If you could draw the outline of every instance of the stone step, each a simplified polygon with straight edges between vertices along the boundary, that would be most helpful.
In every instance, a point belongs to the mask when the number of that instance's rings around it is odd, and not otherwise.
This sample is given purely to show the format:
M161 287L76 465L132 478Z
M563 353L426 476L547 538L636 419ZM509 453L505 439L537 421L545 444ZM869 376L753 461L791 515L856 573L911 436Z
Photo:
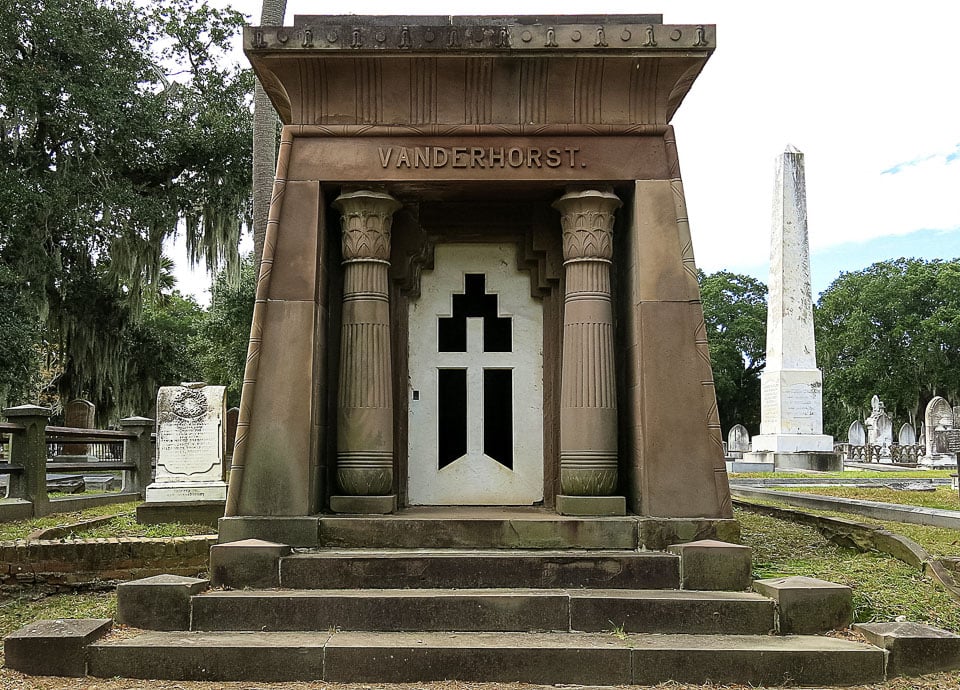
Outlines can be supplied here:
M595 633L535 633L257 632L181 633L147 632L137 636L103 641L88 647L88 673L93 676L185 680L213 680L278 681L321 680L330 682L411 683L444 680L606 685L653 684L669 680L692 683L718 683L818 685L847 685L881 681L884 676L884 652L876 647L832 638L807 636L659 635Z
M765 634L774 629L774 601L756 594L744 592L703 592L668 590L460 589L365 589L361 590L307 590L213 591L192 597L191 629L205 631L322 631L327 630L410 631L605 631L720 634Z
M529 588L580 588L679 589L679 559L675 554L619 550L597 551L415 549L380 550L359 549L355 550L328 550L298 553L279 559L279 586L287 589L472 588L510 587Z

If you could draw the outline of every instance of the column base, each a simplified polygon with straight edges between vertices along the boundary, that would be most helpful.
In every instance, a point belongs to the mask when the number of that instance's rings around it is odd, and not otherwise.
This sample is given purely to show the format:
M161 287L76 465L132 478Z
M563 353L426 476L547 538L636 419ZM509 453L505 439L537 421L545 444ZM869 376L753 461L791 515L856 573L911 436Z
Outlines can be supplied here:
M333 512L343 514L389 514L396 511L397 496L394 494L378 496L330 496L330 507Z
M574 496L558 494L556 498L556 508L558 513L562 515L579 516L626 516L626 501L624 496Z

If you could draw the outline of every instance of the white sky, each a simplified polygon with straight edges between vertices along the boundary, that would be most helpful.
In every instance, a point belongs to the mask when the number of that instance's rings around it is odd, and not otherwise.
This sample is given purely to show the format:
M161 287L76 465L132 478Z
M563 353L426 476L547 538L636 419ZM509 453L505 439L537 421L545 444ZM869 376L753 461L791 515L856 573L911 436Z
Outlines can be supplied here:
M796 3L695 0L643 3L596 0L588 3L563 0L406 1L356 0L342 7L305 0L288 0L285 24L292 24L294 14L344 13L371 14L455 14L662 13L666 24L717 24L717 48L674 119L698 267L708 272L754 266L767 262L775 158L790 143L805 153L810 243L813 252L834 245L926 230L946 230L942 257L960 256L960 154L960 61L955 39L960 22L960 3L947 0L918 0L908 3L879 0L808 0ZM259 24L260 0L235 0L230 4ZM196 291L196 287L183 282L181 290Z

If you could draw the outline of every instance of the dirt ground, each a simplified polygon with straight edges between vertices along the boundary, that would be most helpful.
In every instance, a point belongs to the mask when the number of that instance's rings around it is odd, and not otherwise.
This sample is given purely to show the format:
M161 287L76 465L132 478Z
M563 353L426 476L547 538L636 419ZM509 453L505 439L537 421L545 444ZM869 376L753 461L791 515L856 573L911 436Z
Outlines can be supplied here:
M545 686L522 684L443 682L416 684L348 684L313 682L273 683L247 682L207 682L80 678L32 677L5 669L0 669L0 690L259 690L532 690L546 688L561 688L573 690L587 690L588 686ZM952 672L909 679L897 679L880 684L854 686L849 690L960 690L960 672ZM755 687L739 685L690 685L670 682L655 686L643 686L674 690L756 690ZM641 686L617 686L626 689Z

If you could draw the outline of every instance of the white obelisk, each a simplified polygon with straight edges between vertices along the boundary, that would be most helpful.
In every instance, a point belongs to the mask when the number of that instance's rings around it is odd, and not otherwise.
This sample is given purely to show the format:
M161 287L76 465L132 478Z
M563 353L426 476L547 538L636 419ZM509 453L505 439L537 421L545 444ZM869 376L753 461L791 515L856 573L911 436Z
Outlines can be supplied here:
M787 469L842 469L842 461L833 452L833 437L822 434L822 372L817 368L812 305L804 164L803 153L789 145L777 163L771 239L766 352L766 366L761 375L761 432L752 439L753 460L773 461L776 467Z

